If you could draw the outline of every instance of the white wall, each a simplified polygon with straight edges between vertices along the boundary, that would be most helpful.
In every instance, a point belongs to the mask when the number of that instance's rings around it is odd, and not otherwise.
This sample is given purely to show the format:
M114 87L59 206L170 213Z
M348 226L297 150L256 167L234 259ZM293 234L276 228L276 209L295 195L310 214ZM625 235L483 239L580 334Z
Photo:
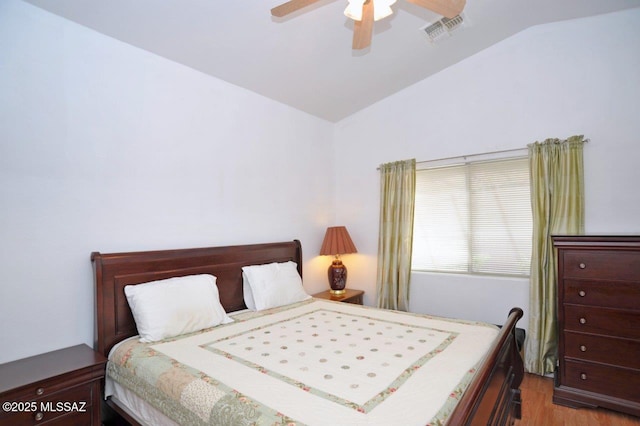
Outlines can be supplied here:
M551 137L563 138L582 133L592 141L585 147L586 231L601 233L640 233L640 191L636 190L640 179L638 135L640 131L638 116L640 92L640 8L623 12L530 28L338 123L336 130L336 177L338 184L338 222L348 226L360 253L344 260L350 267L350 286L367 290L365 302L372 305L375 300L376 258L379 199L379 177L376 168L381 163L412 158L422 161L524 147L529 143ZM443 274L413 273L412 278L411 311L502 323L511 306L528 307L528 280L498 279ZM526 328L527 317L518 326ZM446 49L444 43L437 48Z
M104 252L188 247L302 239L305 260L305 285L310 293L326 289L327 258L315 256L327 225L347 225L360 253L342 258L349 269L349 286L366 290L365 303L374 303L378 216L378 164L414 157L423 160L523 147L532 141L581 133L592 139L586 148L587 232L640 232L637 220L640 204L637 137L640 127L636 112L640 91L639 10L533 28L334 125L96 33L17 0L0 1L0 271L0 363L73 344L93 342L93 282L89 254L95 250ZM527 306L526 281L417 274L413 276L412 307L414 311L500 322L511 305Z
M326 174L331 161L332 124L99 34L16 0L4 0L0 5L0 269L0 363L82 342L92 344L94 337L94 295L90 253L223 245L301 239L305 258L305 285L310 293L326 288L326 264L316 257L326 226L333 224L332 177Z

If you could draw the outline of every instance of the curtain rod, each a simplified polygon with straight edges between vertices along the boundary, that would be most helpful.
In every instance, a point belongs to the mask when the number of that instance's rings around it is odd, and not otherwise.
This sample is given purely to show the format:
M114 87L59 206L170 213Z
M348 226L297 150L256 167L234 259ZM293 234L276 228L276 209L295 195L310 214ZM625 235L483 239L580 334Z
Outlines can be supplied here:
M416 164L419 164L432 162L449 160L458 159L466 159L472 157L476 157L483 156L500 154L505 153L514 152L527 150L527 146L523 148L512 149L504 150L499 150L488 152L474 154L446 157L437 159L427 160L416 162Z
M515 149L503 150L488 152L475 154L446 157L436 159L420 161L416 161L416 165L418 164L422 164L434 162L450 160L457 159L466 159L470 157L475 157L505 153L511 152L522 151L526 150L528 148L519 148ZM380 165L375 169L380 171Z
M416 161L416 164L422 164L426 163L442 161L458 159L464 159L483 156L501 154L505 153L521 151L528 150L528 146L524 146L526 147L512 149L491 151L491 152L480 153L467 155L463 155L448 157L441 158L429 160L420 161ZM585 143L589 142L589 139L584 138L583 142ZM380 171L380 165L375 169Z

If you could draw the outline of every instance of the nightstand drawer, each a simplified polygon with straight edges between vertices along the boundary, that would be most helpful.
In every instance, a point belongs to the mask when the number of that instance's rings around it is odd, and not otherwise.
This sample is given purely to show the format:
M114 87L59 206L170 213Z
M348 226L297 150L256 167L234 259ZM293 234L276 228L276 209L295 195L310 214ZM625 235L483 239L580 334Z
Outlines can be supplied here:
M51 397L61 391L68 390L76 385L85 384L91 380L95 380L96 372L91 369L70 373L64 376L50 379L27 386L18 391L12 392L10 397L12 401L27 401ZM2 397L3 400L7 397Z
M312 296L319 299L323 299L330 300L345 303L357 304L358 305L363 305L363 297L364 291L351 289L346 289L344 294L338 295L333 295L329 290L319 293L315 294Z
M43 424L46 426L86 426L92 424L92 419L94 415L90 409L86 412L72 412L56 418ZM34 424L38 425L43 423L41 422Z
M52 412L40 411L32 413L17 413L13 416L1 419L2 424L14 426L30 426L35 425L58 426L82 426L91 425L93 413L91 408L87 408L84 412L75 411L65 412Z
M363 305L363 295L362 294L343 300L344 303L348 303L360 305Z
M46 397L34 399L28 399L12 398L7 401L2 401L3 406L8 403L11 409L0 411L0 422L12 425L26 425L39 424L63 417L91 418L93 406L94 392L98 391L97 386L92 383L86 383L78 386L66 389L56 393L51 394Z

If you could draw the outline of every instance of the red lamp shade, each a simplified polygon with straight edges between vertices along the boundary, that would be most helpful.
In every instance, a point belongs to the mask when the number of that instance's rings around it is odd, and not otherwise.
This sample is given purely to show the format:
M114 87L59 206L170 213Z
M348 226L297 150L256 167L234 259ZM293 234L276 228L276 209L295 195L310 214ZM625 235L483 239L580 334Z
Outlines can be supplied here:
M344 294L346 285L347 274L347 270L339 257L342 254L357 253L357 250L345 226L339 226L335 227L329 227L326 232L320 252L320 255L331 255L336 256L328 270L328 276L331 292L336 295Z

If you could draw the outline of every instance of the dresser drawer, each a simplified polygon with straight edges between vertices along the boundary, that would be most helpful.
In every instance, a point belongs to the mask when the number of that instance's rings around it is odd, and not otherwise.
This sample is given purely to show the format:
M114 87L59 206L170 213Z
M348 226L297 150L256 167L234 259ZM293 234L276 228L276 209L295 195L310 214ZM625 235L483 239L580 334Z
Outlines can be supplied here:
M592 361L614 365L622 367L640 369L640 340L621 339L573 332L564 332L564 352L566 357L588 361Z
M571 278L637 281L640 274L640 252L616 250L564 250L562 254L563 268L563 278Z
M620 282L592 281L570 280L564 280L564 303L579 304L594 306L618 308L623 309L640 310L640 282Z
M631 401L640 402L640 370L634 370L570 360L566 360L564 369L562 375L563 384L570 387L600 394L606 395Z
M640 312L636 311L592 307L577 305L564 304L560 309L564 309L564 330L605 335L624 338L635 339L640 339Z
M98 390L97 382L79 385L41 398L24 399L16 398L3 399L3 406L6 401L12 405L10 410L0 410L0 423L13 425L28 425L44 423L60 418L66 420L59 424L74 424L66 421L75 418L80 419L90 419L83 424L91 424L94 394Z

